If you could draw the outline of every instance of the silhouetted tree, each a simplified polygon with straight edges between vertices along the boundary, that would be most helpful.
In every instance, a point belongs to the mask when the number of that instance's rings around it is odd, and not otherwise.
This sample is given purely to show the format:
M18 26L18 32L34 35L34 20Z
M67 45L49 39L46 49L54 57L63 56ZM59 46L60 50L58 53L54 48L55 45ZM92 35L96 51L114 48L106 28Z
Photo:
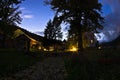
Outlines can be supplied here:
M101 28L103 28L101 24L102 20L103 22L103 16L102 18L100 14L101 10L101 6L103 6L97 1L99 0L91 0L93 1L89 0L45 0L45 3L49 5L51 5L51 7L56 13L55 17L57 14L59 22L60 23L62 23L62 21L67 22L70 24L71 35L72 34L74 33L77 37L78 35L78 51L83 50L83 44L82 46L83 41L82 40L82 36L83 32L88 32L90 31L97 32L97 28L103 29Z
M5 35L9 33L5 33L10 29L6 29L7 27L5 26L15 25L20 24L21 20L22 20L20 16L21 12L22 11L17 10L19 9L19 4L24 0L0 0L0 28L3 32L4 37L2 41L3 46L5 46L5 40L7 35Z
M21 12L22 11L17 10L19 9L19 4L24 0L1 0L0 3L0 21L4 22L11 25L17 25L17 23L20 24L21 20L22 20L20 16Z
M50 22L48 22L45 30L44 31L44 36L48 39L52 39L53 37L53 32L52 34L53 30L53 26L54 27L51 20L48 21Z
M47 39L50 39L61 40L62 38L61 26L56 24L58 23L53 20L53 21L50 20L47 24L45 31L44 29L44 34Z

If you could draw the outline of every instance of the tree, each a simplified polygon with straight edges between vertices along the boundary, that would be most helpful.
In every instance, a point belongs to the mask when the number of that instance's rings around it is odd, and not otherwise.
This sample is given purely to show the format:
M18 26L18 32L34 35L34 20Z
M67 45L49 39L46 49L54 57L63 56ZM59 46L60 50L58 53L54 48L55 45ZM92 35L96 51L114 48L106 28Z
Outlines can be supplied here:
M16 25L17 25L18 22L20 25L21 20L22 20L20 16L21 12L22 11L17 10L19 9L19 4L24 0L0 0L0 28L3 32L4 37L2 42L4 47L5 45L5 39L7 35L5 34L9 34L5 32L9 30L10 29L6 29L7 27L5 26ZM3 26L5 27L2 27Z
M61 40L62 38L61 26L56 24L58 23L55 21L55 17L52 22L51 19L47 24L45 31L44 29L44 34L47 39L50 39Z
M44 31L44 36L48 39L52 39L53 37L52 31L53 33L52 29L53 31L53 26L51 20L48 21L50 22L48 22L45 30Z
M20 16L21 12L22 11L17 10L19 9L19 4L24 0L1 0L0 5L0 21L4 22L11 25L15 25L20 24L21 20L22 20Z
M78 53L80 50L83 51L83 45L82 34L85 32L97 32L98 27L100 29L104 28L103 27L101 24L103 21L103 16L102 18L100 14L101 10L101 6L103 6L97 1L99 0L91 0L93 1L87 0L46 0L46 2L45 0L46 4L51 5L51 8L55 11L58 16L58 19L61 24L63 20L65 22L66 22L70 24L70 30L71 32L69 33L73 34L74 33L78 38Z

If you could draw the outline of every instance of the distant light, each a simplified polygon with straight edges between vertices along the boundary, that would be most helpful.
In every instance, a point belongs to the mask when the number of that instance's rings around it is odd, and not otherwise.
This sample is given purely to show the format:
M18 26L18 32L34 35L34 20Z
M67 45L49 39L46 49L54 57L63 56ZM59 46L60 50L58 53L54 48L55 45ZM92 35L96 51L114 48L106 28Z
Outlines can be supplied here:
M47 51L49 51L45 48L42 50Z
M49 51L54 51L54 47L50 47Z
M74 46L72 46L70 50L70 51L74 51L72 52L77 51L77 48Z
M98 49L101 49L103 47L99 46Z
M54 47L49 47L49 49L44 48L43 50L46 51L54 51Z
M40 51L42 49L40 45L38 48Z
M93 42L93 40L91 40L91 45Z

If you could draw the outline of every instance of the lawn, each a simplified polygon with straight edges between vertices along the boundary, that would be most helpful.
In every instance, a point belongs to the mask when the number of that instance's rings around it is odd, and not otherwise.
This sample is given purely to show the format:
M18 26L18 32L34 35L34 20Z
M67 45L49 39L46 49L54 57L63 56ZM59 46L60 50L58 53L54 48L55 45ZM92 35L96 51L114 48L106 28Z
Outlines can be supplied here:
M0 50L0 77L6 76L10 76L12 74L24 69L35 63L39 60L41 60L42 57L39 56L39 58L34 57L30 55L26 55L24 52L20 52L12 50ZM33 54L32 52L31 54Z
M85 51L83 55L76 54L68 56L69 57L64 57L64 58L66 69L68 73L67 79L65 80L120 80L120 56L119 52L120 52L119 50L113 50L109 49L107 50L103 49L105 50L89 50Z

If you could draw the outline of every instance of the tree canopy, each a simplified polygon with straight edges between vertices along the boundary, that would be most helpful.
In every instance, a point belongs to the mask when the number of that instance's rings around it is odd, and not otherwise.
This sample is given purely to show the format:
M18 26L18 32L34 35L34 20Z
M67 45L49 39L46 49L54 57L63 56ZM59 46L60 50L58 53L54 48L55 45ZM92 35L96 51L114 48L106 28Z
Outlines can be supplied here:
M91 0L93 1L89 0L45 0L45 3L51 6L51 10L52 9L57 13L55 14L59 17L58 18L61 25L62 21L66 22L70 24L70 30L69 30L72 35L74 33L77 37L78 35L78 51L83 50L82 40L82 36L83 32L97 32L97 29L101 29L104 27L100 24L103 22L103 17L100 15L101 11L101 7L102 5L97 1L99 0Z
M15 25L20 24L21 20L22 20L20 16L21 12L22 11L17 10L19 9L19 4L24 0L1 0L0 5L0 21L4 22L11 25Z
M44 31L44 34L47 39L61 40L62 38L61 26L57 24L59 23L56 21L56 17L52 20L54 21L49 20L49 22L48 22L46 27Z

